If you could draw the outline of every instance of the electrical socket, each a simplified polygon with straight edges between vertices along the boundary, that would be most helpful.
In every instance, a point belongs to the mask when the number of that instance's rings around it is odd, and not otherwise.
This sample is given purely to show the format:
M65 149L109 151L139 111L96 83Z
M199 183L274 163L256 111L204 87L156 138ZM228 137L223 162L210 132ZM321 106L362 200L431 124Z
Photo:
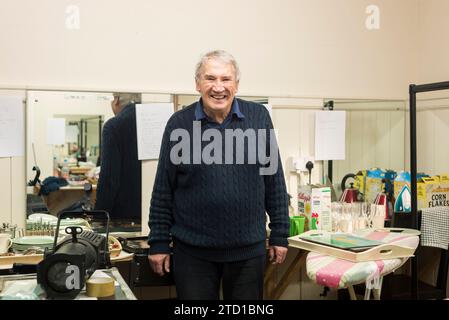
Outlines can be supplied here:
M310 156L304 156L306 157L302 157L294 158L292 160L292 171L295 171L308 172L308 169L306 168L306 164L310 161L315 164L314 161L314 157Z

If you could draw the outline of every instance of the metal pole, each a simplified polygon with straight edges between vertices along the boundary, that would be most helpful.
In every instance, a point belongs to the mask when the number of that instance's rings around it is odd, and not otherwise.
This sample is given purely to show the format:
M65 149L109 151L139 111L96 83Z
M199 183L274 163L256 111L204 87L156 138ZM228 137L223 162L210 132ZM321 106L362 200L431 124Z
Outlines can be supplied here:
M100 150L101 150L102 138L102 116L99 116L99 120L98 124L99 128L99 141L98 150L95 155L95 156L99 156Z
M329 160L328 163L328 176L329 180L333 183L333 160Z
M449 81L445 82L442 82L434 83L419 85L410 85L413 86L413 91L415 94L421 92L427 92L432 91L445 90L449 89Z
M86 155L87 149L87 138L88 134L87 129L88 123L89 122L85 121L85 125L84 129L85 131L85 135L84 139L85 137L84 145L81 151L81 156L84 157L85 153ZM87 162L87 157L86 160Z
M82 151L84 139L84 127L83 129L84 125L83 120L80 120L80 137L79 152L81 153Z
M416 85L412 84L409 86L410 114L410 160L411 182L412 219L412 224L414 229L419 229L419 223L417 193L417 153L416 118L416 93L443 90L449 89L449 82L440 82L438 83L433 83L421 85ZM417 258L418 254L416 253L414 257L411 258L412 288L411 289L412 299L419 299L418 284L418 262Z
M410 112L410 157L411 183L412 227L418 230L417 198L417 156L416 133L416 96L415 87L417 87L413 84L409 86ZM417 254L411 260L411 276L412 286L411 291L412 299L418 299L418 278L417 269L418 265L417 260Z

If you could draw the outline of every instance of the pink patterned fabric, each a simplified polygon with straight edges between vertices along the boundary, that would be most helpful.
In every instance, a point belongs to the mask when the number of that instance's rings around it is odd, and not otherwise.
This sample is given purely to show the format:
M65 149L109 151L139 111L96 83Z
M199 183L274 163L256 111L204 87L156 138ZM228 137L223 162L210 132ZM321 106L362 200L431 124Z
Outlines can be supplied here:
M353 267L355 263L349 261L343 260L336 260L320 269L316 273L316 282L321 285L331 287L338 287L342 277L349 269Z
M402 258L390 259L362 262L357 263L318 253L311 252L307 255L306 264L307 276L319 285L335 288L346 288L347 286L365 282L370 279L377 276L382 276L391 272L403 265L408 258ZM373 240L382 241L386 243L392 243L413 248L417 247L419 240L418 236L411 236L398 233L366 231L355 235L364 237Z
M364 237L370 240L383 241L386 237L390 235L390 233L388 232L376 232L378 231L370 233Z

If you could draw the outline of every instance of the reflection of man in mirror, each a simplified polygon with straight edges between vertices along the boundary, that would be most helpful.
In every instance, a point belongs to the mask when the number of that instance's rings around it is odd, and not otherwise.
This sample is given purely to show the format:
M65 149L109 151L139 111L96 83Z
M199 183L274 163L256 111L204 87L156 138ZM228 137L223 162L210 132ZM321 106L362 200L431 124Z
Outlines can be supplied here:
M138 159L137 146L136 115L135 104L141 102L141 98L140 94L124 93L113 93L114 100L111 103L112 110L115 116L106 122L102 130L101 167L97 189L95 210L106 210L110 215L111 219L134 219L140 221L141 213L141 164Z
M210 52L202 57L197 66L195 76L197 90L201 95L200 100L174 114L167 123L162 142L157 172L152 195L149 219L149 262L155 272L161 275L170 271L170 242L173 241L173 272L178 299L218 299L222 283L223 299L262 299L266 254L266 211L270 218L270 235L268 243L269 260L274 264L282 263L286 257L289 231L288 198L284 176L281 164L267 176L259 173L276 162L279 156L271 141L275 140L272 123L269 113L263 105L236 98L240 75L237 63L230 53L221 50ZM186 155L185 162L178 162L178 136L203 135L202 141L213 141L218 147L214 148L212 156L204 150L200 155L202 145L193 141L193 149L182 150L182 156ZM244 141L245 132L249 134L264 131L266 139L261 138L259 147L254 138L238 145L228 144L226 139L227 133L237 134L236 140ZM256 148L263 151L268 143L273 157L268 162L250 163L249 158L256 159ZM248 154L247 161L233 161L244 152Z

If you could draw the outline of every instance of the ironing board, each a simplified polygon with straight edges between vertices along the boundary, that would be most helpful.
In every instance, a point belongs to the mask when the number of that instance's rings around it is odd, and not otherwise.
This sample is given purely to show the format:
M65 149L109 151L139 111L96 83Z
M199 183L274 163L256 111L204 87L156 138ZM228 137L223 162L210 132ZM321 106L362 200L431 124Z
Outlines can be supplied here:
M306 258L306 268L308 277L317 284L331 288L335 288L340 289L347 288L349 292L351 299L357 300L353 285L365 283L366 285L364 300L369 300L373 290L374 299L379 300L380 298L383 277L399 268L410 258L406 257L359 262L354 262L337 258L332 256L315 252L309 252ZM406 247L416 249L419 243L419 231L406 233L401 233L391 232L387 229L379 230L370 230L369 229L359 231L355 234L371 240L375 240Z

